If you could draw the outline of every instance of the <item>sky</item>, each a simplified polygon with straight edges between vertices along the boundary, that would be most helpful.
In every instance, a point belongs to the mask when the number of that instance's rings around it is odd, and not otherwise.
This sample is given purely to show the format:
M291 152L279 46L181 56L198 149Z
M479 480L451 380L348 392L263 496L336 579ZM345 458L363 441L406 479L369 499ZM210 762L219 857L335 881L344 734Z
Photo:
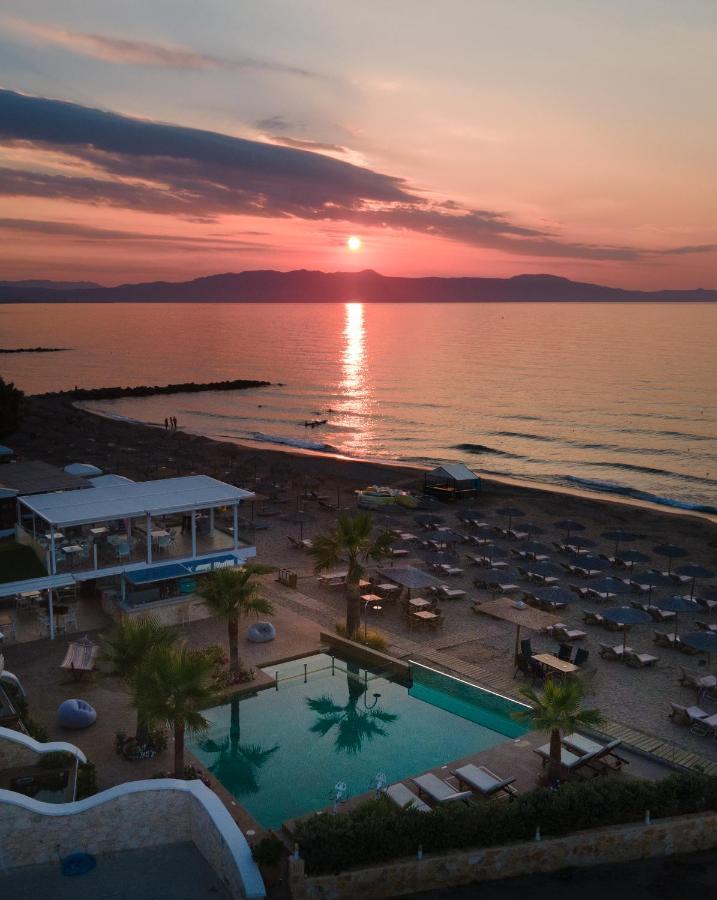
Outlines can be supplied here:
M717 288L717 121L715 117L717 4L711 0L370 0L357 4L327 0L169 0L106 2L3 0L0 17L0 279L91 280L106 284L151 280L182 280L212 273L261 268L341 271L371 268L386 274L503 276L539 272L633 288ZM357 250L346 244L351 236L361 239Z

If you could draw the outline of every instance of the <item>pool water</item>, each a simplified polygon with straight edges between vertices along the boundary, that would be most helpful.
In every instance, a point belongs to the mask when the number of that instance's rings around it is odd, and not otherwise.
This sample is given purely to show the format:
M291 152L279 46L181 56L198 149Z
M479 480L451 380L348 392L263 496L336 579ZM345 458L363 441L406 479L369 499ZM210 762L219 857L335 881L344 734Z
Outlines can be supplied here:
M322 654L273 667L266 674L279 676L279 690L266 689L204 712L211 725L207 733L189 739L189 749L264 828L276 828L286 821L332 804L337 783L344 782L347 798L373 790L378 772L390 783L494 746L523 734L529 727L512 719L512 712L520 706L422 667L412 669L413 685L410 689L390 678Z

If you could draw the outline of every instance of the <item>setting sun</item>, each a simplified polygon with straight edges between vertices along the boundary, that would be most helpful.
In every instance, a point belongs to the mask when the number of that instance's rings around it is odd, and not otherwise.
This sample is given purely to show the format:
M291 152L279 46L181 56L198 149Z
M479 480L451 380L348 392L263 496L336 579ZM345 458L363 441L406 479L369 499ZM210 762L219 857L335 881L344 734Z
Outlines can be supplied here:
M362 242L360 238L352 235L348 238L346 243L349 250L355 252L361 249L362 245Z

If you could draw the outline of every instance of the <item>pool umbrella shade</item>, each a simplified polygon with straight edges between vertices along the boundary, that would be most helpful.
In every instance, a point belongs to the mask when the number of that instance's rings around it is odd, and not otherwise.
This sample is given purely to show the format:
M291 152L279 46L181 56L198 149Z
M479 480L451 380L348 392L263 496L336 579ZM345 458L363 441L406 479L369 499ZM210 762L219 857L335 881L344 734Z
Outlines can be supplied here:
M650 559L649 555L634 549L630 549L626 550L620 551L615 555L616 559L624 563L631 564L631 569L635 563L641 563L646 562Z
M546 545L537 541L527 541L519 545L520 550L533 554L549 554L552 550Z
M610 595L624 595L632 593L632 589L620 579L611 577L606 577L590 583L590 589L602 594L603 593Z
M580 531L584 531L586 526L582 523L578 521L566 519L554 523L554 527L566 531L566 543L568 540L572 532Z
M601 614L603 618L619 625L645 624L652 621L650 615L642 610L636 609L632 607L615 607L604 610ZM626 645L627 632L623 631L623 652Z
M568 589L557 586L550 586L552 587L540 588L530 592L536 597L543 602L547 603L562 604L567 605L574 602L578 599L577 595Z
M690 595L690 599L694 598L695 584L697 578L712 578L716 574L711 570L698 564L687 564L677 567L675 570L676 574L690 577L692 579Z
M521 509L512 507L506 507L496 510L497 514L508 518L507 530L511 530L512 520L515 517L521 517L526 514Z
M610 568L610 563L602 557L585 554L578 554L571 557L568 561L569 565L581 567L587 570L599 571L603 571Z
M588 549L592 548L596 546L596 541L586 538L580 536L571 538L569 542L570 546L577 548L578 552L582 549Z
M648 605L651 605L652 589L655 587L673 587L673 579L664 573L651 571L647 572L640 572L636 573L631 569L630 578L631 582L640 585L646 585L649 587L648 598Z
M679 633L678 625L679 613L685 613L690 614L698 612L700 609L697 601L678 595L671 596L673 597L659 599L655 601L654 606L662 610L675 613L675 635Z
M701 631L699 632L691 632L685 635L681 638L681 642L690 647L696 650L710 654L717 652L717 633L713 632Z
M550 561L540 561L540 562L527 563L525 567L529 573L539 575L545 577L555 577L564 576L565 572L560 566Z
M430 535L429 540L436 542L434 543L451 544L456 544L464 541L464 536L448 531L446 532L437 532L434 534Z
M653 552L657 554L668 558L668 565L667 574L670 574L673 559L682 558L688 555L687 550L676 545L668 544L663 544L653 548Z
M541 535L545 533L545 529L538 525L534 523L529 523L521 522L521 530L527 532L529 539L536 535Z
M608 540L615 541L615 554L617 554L620 543L626 542L625 543L634 541L638 539L638 535L634 533L617 529L619 530L605 531L600 536Z
M424 551L419 554L422 560L429 565L451 564L455 564L456 557L447 553L439 551Z

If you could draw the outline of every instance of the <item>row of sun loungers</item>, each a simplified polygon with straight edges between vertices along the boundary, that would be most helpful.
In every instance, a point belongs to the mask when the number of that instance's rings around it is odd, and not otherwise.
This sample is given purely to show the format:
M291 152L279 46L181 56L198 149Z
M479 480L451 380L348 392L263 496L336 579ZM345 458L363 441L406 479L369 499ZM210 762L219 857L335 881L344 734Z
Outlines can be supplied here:
M592 770L593 774L599 774L607 768L618 769L629 762L617 754L616 750L621 744L621 740L613 740L604 745L581 735L575 733L561 738L561 767L567 773L572 773L584 768ZM548 763L550 756L550 744L546 744L533 751L541 757L544 767Z
M602 658L615 661L623 661L636 668L640 668L649 667L655 665L659 662L659 658L649 654L639 653L632 648L628 646L623 647L622 645L612 646L600 642L600 648L599 653Z
M436 805L458 802L467 802L477 797L489 798L504 793L511 799L518 793L513 786L514 778L502 779L486 767L467 764L451 771L452 776L456 779L459 785L458 790L446 780L432 773L427 773L410 779L419 794L414 793L404 783L397 783L386 788L384 793L394 804L402 808L411 808L420 812L428 812L432 809L422 798L427 797ZM466 785L469 789L461 789Z
M671 709L670 718L678 724L688 726L693 733L703 736L710 736L717 741L717 714L709 714L697 706L686 707L675 703L671 703Z

